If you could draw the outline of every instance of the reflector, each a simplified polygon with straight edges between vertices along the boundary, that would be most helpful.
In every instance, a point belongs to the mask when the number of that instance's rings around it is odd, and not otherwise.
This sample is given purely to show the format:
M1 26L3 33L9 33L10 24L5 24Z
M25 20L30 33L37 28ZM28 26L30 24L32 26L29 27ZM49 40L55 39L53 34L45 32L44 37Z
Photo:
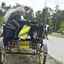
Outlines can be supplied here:
M35 47L36 50L39 48Z
M10 47L11 48L13 48L12 44Z

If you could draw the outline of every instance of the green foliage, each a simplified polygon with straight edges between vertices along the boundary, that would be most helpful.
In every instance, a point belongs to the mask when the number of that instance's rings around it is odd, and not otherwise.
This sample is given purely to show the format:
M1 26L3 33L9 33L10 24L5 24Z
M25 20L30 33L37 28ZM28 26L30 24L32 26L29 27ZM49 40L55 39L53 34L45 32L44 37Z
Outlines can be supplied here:
M3 17L4 13L0 8L0 17Z
M41 23L43 22L42 19L42 15L41 11L38 11L35 13L36 17L36 21L37 21Z
M63 64L61 60L61 63L60 61L56 61L57 64Z
M50 36L59 37L60 38L64 38L64 35L60 34L58 34L55 32L51 34L50 35Z
M4 25L3 24L3 20L4 21L2 17L0 19L0 26Z
M17 4L12 6L11 5L6 6L6 3L4 2L1 3L1 5L0 5L0 17L3 17L7 11L8 12L10 9L14 9L17 8L18 6L23 6L25 8L25 14L23 15L26 20L31 20L31 21L34 20L40 22L40 23L43 23L43 26L46 23L46 24L49 24L52 31L56 31L60 29L60 31L64 30L64 24L62 24L62 22L64 20L64 10L61 10L59 9L59 5L56 5L55 10L52 9L52 8L49 7L46 7L46 8L42 9L42 11L41 10L39 10L35 12L35 16L34 15L33 9L31 7L28 7L28 6L24 6L18 3L16 3ZM2 20L0 19L0 26L3 24ZM45 17L46 17L46 20L47 22L45 22ZM52 20L49 20L49 19L52 19ZM60 22L61 22L61 25L60 25ZM55 26L53 27L53 26ZM54 28L54 29L53 29Z
M60 24L60 31L61 33L64 29L64 21L61 21Z
M64 21L61 21L60 23L60 27L63 28L64 28Z
M49 26L53 32L53 23L51 19L49 19Z
M33 9L31 7L25 6L24 5L25 11L24 18L27 20L32 20L30 21L34 20L34 16Z
M59 31L62 32L64 29L62 28L61 27Z

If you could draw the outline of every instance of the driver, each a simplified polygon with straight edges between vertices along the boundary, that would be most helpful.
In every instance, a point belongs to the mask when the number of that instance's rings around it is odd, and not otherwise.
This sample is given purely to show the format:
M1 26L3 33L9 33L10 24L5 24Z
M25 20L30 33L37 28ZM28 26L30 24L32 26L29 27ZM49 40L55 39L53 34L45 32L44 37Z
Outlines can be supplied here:
M5 14L4 19L5 24L6 23L12 20L21 19L21 16L24 14L25 10L23 7L18 7L15 9L11 10Z

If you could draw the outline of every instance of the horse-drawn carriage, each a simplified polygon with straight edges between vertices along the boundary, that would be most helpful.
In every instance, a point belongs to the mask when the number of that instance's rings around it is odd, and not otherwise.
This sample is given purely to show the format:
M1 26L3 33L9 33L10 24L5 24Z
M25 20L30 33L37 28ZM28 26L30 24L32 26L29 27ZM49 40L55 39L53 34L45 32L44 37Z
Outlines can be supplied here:
M19 21L13 21L8 23L6 26L4 26L4 29L6 27L6 30L3 35L5 35L5 33L7 33L6 36L4 36L4 38L3 38L4 40L3 41L0 41L0 64L3 64L3 59L4 59L4 53L8 53L8 54L26 54L26 55L39 55L39 62L40 64L45 64L46 61L46 56L47 56L47 46L46 43L43 42L42 35L43 35L43 25L40 24L38 22L29 22L29 24L26 24L26 22L22 21L21 22L23 22L23 24L19 23ZM30 26L30 30L28 31L28 33L25 33L20 35L26 35L27 34L27 37L25 39L22 39L22 38L18 37L17 33L18 33L19 28L18 27L19 27L19 25L22 25L20 26L21 28L22 29L22 28L24 25ZM24 51L23 52L20 52L20 49L23 49L23 50L27 48L31 48L34 52L33 53L24 53ZM14 25L15 24L17 26L16 30L11 30L11 29L13 29L13 28L11 28L12 26L10 24ZM14 51L12 51L13 48L18 48L18 52L14 52ZM13 36L9 36L10 34L14 34L14 37ZM6 45L7 44L7 46L3 47L3 44ZM11 30L11 32L9 32ZM8 38L6 38L7 36ZM25 27L23 28L24 29ZM8 29L8 32L7 29ZM41 29L42 28L42 30ZM8 40L6 41L6 40ZM7 42L5 43L5 42ZM13 23L12 23L13 22ZM27 23L28 23L28 22ZM19 23L19 24L18 23ZM10 30L9 30L10 29ZM21 30L22 31L22 30ZM6 32L7 31L7 32ZM14 32L13 31L14 31ZM3 43L4 42L4 43ZM7 43L8 42L8 43Z

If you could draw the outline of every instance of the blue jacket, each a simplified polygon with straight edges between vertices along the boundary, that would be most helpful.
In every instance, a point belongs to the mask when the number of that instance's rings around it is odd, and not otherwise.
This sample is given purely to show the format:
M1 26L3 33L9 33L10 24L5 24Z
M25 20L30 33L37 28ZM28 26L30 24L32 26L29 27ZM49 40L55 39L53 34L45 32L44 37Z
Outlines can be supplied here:
M33 22L26 21L16 20L11 20L13 21L9 21L3 28L3 40L4 46L7 46L9 41L9 39L13 39L14 36L18 36L18 34L21 29L24 25L28 25L31 26L30 32L31 34L31 38L32 42L38 42L34 40L36 39L33 38L33 32L36 31L38 32L37 35L38 38L41 38L43 33L43 25L42 25L38 22L31 21ZM31 25L35 24L34 25L34 26ZM36 26L36 24L37 24L37 25Z

